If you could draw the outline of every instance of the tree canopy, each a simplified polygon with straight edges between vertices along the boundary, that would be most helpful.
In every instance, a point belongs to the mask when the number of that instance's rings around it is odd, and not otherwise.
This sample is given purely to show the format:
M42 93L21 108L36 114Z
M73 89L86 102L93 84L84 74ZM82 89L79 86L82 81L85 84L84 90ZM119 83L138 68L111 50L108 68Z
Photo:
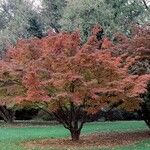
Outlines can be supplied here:
M46 111L54 114L58 121L64 125L71 133L73 140L78 140L83 125L86 121L87 116L92 115L112 105L116 106L129 110L139 109L139 105L142 101L140 95L146 92L147 84L150 79L150 74L138 75L132 75L128 73L128 68L135 62L136 58L128 57L122 66L122 57L118 56L112 56L111 52L106 49L111 49L112 45L108 44L108 40L104 40L105 42L101 43L97 38L97 32L101 31L101 27L95 26L92 32L92 35L85 44L82 44L79 32L74 32L70 33L64 32L48 36L41 39L31 39L18 41L15 47L13 47L9 50L5 59L1 61L0 69L1 68L0 74L1 84L1 105L15 106L33 106L38 107Z
M126 34L130 34L130 25L133 23L137 23L141 24L144 23L149 22L149 12L145 7L142 1L140 0L135 1L123 0L95 0L94 2L91 0L83 0L77 1L79 0L76 0L72 1L68 1L66 8L65 8L63 16L60 23L62 25L63 29L67 30L80 29L84 38L84 39L89 36L91 27L95 24L101 24L104 28L106 34L108 35L112 35L112 34L117 32L118 31L124 32Z

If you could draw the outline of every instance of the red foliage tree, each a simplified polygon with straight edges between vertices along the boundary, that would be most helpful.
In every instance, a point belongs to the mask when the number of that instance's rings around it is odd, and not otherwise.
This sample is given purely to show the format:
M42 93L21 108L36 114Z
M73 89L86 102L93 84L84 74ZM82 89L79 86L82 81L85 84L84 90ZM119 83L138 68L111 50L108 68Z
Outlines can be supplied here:
M111 48L111 52L116 56L120 56L123 58L124 62L128 61L128 56L134 60L132 65L130 66L129 71L132 74L143 74L150 73L150 27L148 26L143 27L135 26L133 28L132 35L129 37L126 36L120 33L116 34L114 37L115 44Z
M17 95L15 92L13 99L13 103L17 105L35 105L46 111L54 114L58 121L64 125L71 133L72 140L79 140L80 133L84 123L86 122L87 117L100 111L111 105L115 105L129 110L133 110L138 108L141 101L140 95L146 91L147 82L150 80L150 75L132 75L128 74L127 68L133 59L129 59L123 67L121 57L113 57L110 51L101 51L95 50L95 46L92 40L82 46L80 39L80 36L78 32L68 33L63 32L52 36L45 37L42 39L34 39L19 41L16 47L9 50L6 58L2 64L2 68L4 64L8 67L7 71L12 80L17 79L18 82L14 85L18 84L21 91ZM107 48L110 47L107 40Z
M11 109L14 104L14 96L19 94L21 92L20 87L19 83L18 85L19 78L15 74L13 66L11 66L11 64L2 60L0 62L0 115L4 120L7 123L12 123L15 117L15 111Z
M114 39L115 43L111 49L111 51L113 55L122 57L123 62L122 63L123 65L130 61L131 62L128 66L128 72L133 75L139 75L150 74L150 26L145 26L141 27L137 26L134 26L132 34L130 37L120 34L116 34ZM144 99L143 103L141 104L141 108L139 112L141 112L144 120L145 120L146 124L150 127L150 89L150 83L148 86L148 90L147 94L145 94L143 99ZM129 55L130 57L130 58L128 57Z

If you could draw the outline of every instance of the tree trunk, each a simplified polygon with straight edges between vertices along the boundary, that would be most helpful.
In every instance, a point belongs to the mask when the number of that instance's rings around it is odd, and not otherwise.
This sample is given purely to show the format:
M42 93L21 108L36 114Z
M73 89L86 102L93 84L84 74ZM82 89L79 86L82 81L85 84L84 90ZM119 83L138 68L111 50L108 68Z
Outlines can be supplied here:
M8 112L7 123L11 124L12 123L14 122L15 114L16 113L12 110L7 110Z
M4 120L4 122L9 123L13 123L15 114L15 112L11 110L9 110L4 106L0 106L0 115Z
M80 131L78 130L73 129L71 130L70 130L72 141L78 141L80 136Z
M145 7L149 12L150 10L149 6L146 1L147 0L142 0L143 3Z
M149 128L150 128L150 111L149 107L145 102L141 107L141 115L143 119Z
M71 135L72 141L78 141L79 139L81 130L83 126L86 121L87 117L87 113L81 110L81 107L75 107L73 103L71 101L70 105L70 109L66 108L68 107L63 107L63 109L59 103L60 107L60 109L56 111L58 112L53 112L54 115L58 121L62 124L63 124L64 127L70 131Z

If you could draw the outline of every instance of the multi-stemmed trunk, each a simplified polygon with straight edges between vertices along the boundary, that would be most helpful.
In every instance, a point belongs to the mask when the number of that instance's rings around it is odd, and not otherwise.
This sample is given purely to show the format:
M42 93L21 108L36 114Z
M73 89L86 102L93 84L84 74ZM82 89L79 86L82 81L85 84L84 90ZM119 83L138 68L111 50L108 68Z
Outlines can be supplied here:
M85 122L85 120L75 120L75 121L71 119L72 120L67 120L65 119L59 114L56 115L56 112L55 115L55 116L58 121L67 129L70 131L72 141L78 141L80 139L80 135L83 125Z
M5 107L7 106L0 106L0 116L3 118L4 122L9 123L13 123L14 119L15 113L13 110L9 110Z
M71 131L70 129L71 137L72 141L78 141L80 137L80 133L81 131L80 130L72 129Z
M82 128L84 124L87 120L90 115L84 110L87 106L86 107L85 101L81 104L83 105L77 105L77 106L72 102L71 101L69 107L62 105L58 102L59 108L57 111L53 112L53 114L56 118L64 127L70 131L72 141L78 141L80 139L80 135ZM109 111L113 109L115 107L117 107L122 104L122 103L121 99L119 102L112 104L108 110L106 111ZM37 105L40 108L44 111L51 115L51 113L47 110L43 108L42 108ZM94 115L92 114L91 114L92 117Z
M80 136L81 130L83 126L86 121L87 117L87 113L84 111L83 111L82 107L78 106L75 106L71 101L70 106L70 108L65 107L61 107L60 105L60 109L55 112L54 115L58 121L62 124L63 124L64 127L70 131L72 141L78 141Z
M67 129L68 129L71 135L72 142L73 141L77 141L81 138L80 137L81 130L88 117L87 112L83 111L82 107L84 106L78 106L76 107L71 101L70 106L70 108L64 107L66 106L61 107L60 105L59 109L55 112L53 112L54 117L55 115L56 120L60 123ZM50 115L53 114L50 112L46 109L42 108L37 105L35 105Z

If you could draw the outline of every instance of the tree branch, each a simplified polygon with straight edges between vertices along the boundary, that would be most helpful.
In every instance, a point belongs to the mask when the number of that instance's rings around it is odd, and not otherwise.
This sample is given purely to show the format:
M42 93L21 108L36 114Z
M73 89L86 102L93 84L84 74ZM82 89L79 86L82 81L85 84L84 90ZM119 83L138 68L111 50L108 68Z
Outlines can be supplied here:
M143 3L145 7L149 12L150 10L150 9L145 0L142 0Z
M53 23L51 23L51 27L55 30L56 33L59 33L59 31Z

